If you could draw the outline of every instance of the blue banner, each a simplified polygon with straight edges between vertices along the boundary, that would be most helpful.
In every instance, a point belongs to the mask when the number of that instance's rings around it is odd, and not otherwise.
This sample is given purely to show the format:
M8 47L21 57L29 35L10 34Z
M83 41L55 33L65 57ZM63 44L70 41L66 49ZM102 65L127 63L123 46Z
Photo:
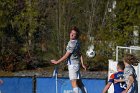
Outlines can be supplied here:
M25 78L19 77L3 77L5 78L0 78L3 82L0 86L0 93L33 93L33 87L32 84L33 86L32 78L26 77L28 78L24 77Z
M43 78L39 77L36 78L36 82L33 83L33 78L31 77L2 77L4 78L0 78L3 82L0 86L0 93L35 93L33 92L37 93L73 93L73 92L70 80L67 78L60 78L56 79L55 77L51 78L41 77ZM82 80L84 84L87 89L88 93L101 93L104 87L105 87L106 81L107 80L95 79L82 79ZM35 83L36 86L33 88L33 87ZM36 89L37 90L34 90L32 89ZM57 92L56 91L57 89Z
M72 87L69 79L67 78L58 78L57 82L55 78L37 78L37 80L36 85L37 85L36 89L36 93L73 93ZM82 79L82 80L84 84L87 89L88 93L102 93L102 91L106 84L106 80L96 79ZM58 92L56 92L56 84L57 86Z

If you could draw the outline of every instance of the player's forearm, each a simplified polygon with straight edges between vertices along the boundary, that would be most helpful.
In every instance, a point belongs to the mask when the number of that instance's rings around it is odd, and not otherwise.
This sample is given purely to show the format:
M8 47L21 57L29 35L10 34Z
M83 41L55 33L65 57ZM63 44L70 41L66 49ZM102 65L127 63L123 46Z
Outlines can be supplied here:
M64 56L58 60L57 63L59 63L65 60L67 58Z
M102 93L106 93L108 89L108 88L105 87Z
M82 54L80 58L82 66L84 65L83 58Z
M122 82L126 82L125 81L124 79L114 79L114 83Z
M112 84L108 83L103 90L102 93L106 93L109 88L111 85Z
M124 79L120 79L117 81L121 82L125 82L125 80Z
M127 93L130 88L132 84L131 82L128 86L127 84L127 88L125 89L126 93Z
M129 76L128 81L127 88L126 89L127 93L128 91L132 85L134 81L133 77L131 76Z
M69 52L65 52L67 53L56 62L59 63L67 59L70 54Z

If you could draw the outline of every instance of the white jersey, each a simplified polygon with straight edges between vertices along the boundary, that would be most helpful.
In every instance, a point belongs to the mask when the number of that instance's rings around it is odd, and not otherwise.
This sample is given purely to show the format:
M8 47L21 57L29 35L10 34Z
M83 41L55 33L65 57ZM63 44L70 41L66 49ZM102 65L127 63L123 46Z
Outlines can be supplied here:
M133 76L134 80L134 82L130 88L128 92L129 93L138 93L138 86L137 77L134 67L132 65L126 66L124 70L124 78L126 82L127 85L129 82L128 78L129 78L130 75Z
M67 60L68 61L68 65L69 75L70 80L76 79L80 79L81 78L80 71L80 64L79 66L80 62L80 46L78 41L76 40L71 40L68 42L67 49L66 47L67 52L70 52L71 53Z
M79 40L70 40L67 45L67 49L66 47L67 52L70 52L71 53L69 57L68 58L68 65L75 64L79 64L80 62L80 45L78 41Z

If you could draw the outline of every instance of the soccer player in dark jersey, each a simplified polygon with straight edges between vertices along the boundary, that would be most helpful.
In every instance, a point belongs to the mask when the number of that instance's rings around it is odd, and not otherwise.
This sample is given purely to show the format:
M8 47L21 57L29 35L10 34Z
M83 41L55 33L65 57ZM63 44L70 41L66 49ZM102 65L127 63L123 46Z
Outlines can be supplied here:
M117 71L119 72L114 73L111 75L107 84L103 90L103 92L101 93L106 93L109 88L110 88L111 84L115 85L114 86L114 92L111 93L121 93L123 90L124 92L124 90L126 86L125 82L121 82L120 84L120 82L116 83L114 83L114 79L123 79L123 76L124 72L123 71L125 67L123 61L119 61L117 65Z

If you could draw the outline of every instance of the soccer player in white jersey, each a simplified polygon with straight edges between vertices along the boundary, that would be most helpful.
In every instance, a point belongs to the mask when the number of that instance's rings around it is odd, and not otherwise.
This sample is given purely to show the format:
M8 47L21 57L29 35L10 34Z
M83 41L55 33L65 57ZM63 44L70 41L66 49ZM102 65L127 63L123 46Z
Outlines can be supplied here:
M87 91L84 85L81 80L80 75L80 62L82 66L86 71L86 67L83 63L83 58L80 51L80 45L78 40L80 33L78 28L76 27L72 27L71 31L70 32L70 40L67 45L66 52L60 59L56 61L57 60L52 60L50 61L54 64L57 64L67 59L68 65L69 74L69 78L71 81L72 86L73 88L73 92L75 93L79 93L79 88L81 89L82 93L87 93Z

